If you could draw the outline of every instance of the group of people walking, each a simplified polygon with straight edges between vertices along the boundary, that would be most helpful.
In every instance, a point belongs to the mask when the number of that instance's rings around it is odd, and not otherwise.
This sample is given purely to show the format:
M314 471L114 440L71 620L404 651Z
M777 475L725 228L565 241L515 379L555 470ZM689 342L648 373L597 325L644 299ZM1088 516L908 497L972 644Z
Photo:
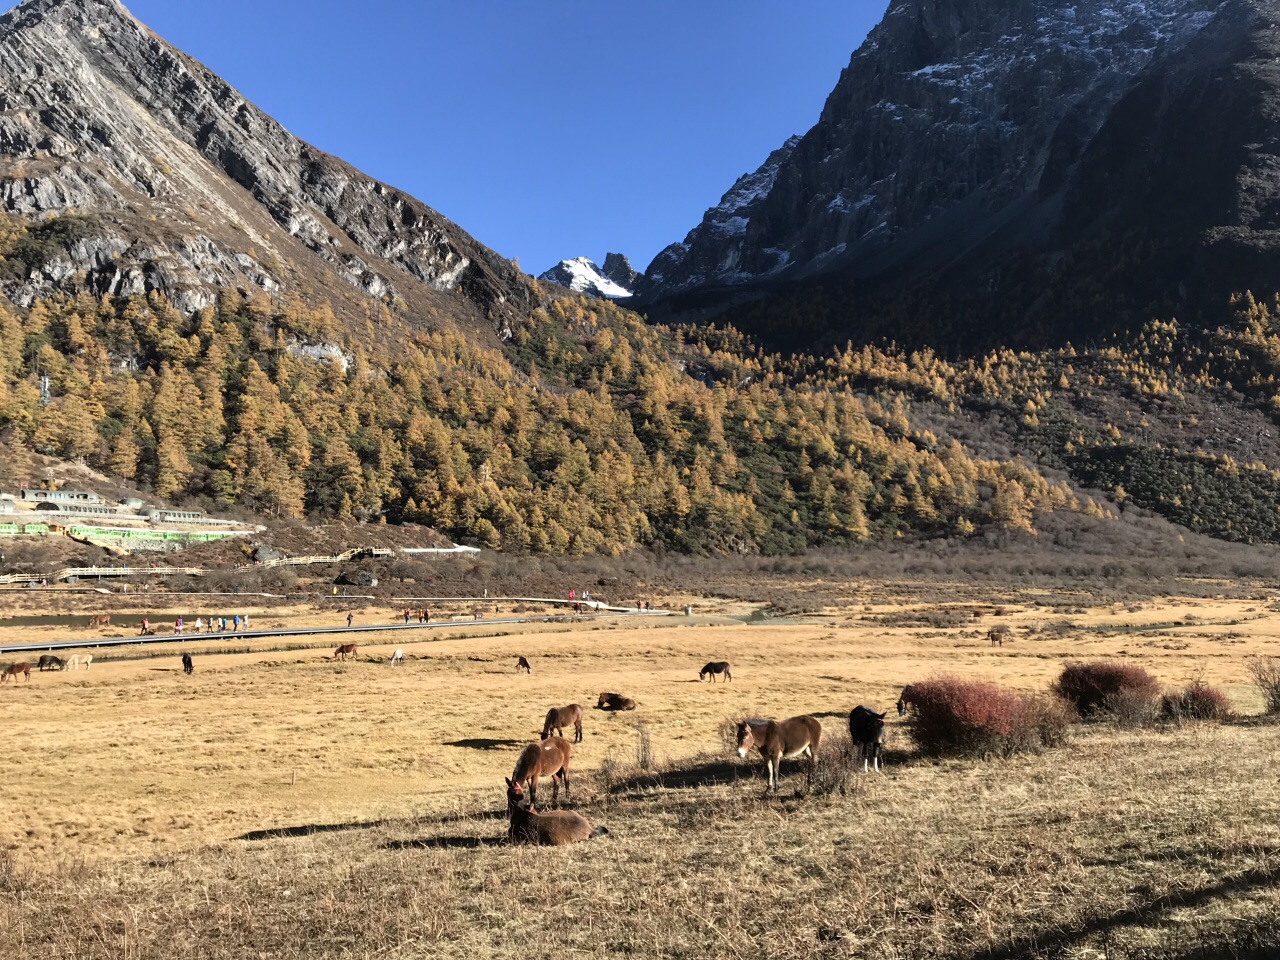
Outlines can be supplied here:
M207 622L199 616L190 625L192 632L196 634L207 634L247 631L250 627L250 619L248 614L235 614L229 619L225 616L210 616ZM173 635L178 636L185 635L188 625L184 617L178 615L173 622ZM153 636L156 632L148 617L142 617L139 636Z

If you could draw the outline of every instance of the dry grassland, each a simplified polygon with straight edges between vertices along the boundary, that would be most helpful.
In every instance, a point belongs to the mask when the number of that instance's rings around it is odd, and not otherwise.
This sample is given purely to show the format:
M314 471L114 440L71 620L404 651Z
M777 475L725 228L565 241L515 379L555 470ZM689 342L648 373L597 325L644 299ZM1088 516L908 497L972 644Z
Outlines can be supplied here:
M184 677L175 654L128 660L120 650L95 661L92 673L33 674L31 683L0 687L0 723L12 757L0 788L0 957L482 957L501 953L686 957L1207 957L1205 943L1280 944L1274 871L1280 864L1277 728L1252 722L1143 732L1088 728L1065 750L1009 761L927 764L906 759L907 741L894 721L894 762L882 777L825 778L826 791L798 797L802 777L790 772L779 800L762 800L759 765L726 760L721 727L730 716L816 713L835 742L854 703L890 709L903 683L943 672L1041 690L1068 659L1110 657L1143 664L1170 686L1198 677L1225 687L1242 714L1262 709L1242 664L1248 654L1277 654L1280 614L1261 591L1249 599L1166 598L1129 607L1047 607L1031 592L939 605L937 583L890 603L843 603L794 622L741 623L745 605L710 607L691 620L615 620L516 627L508 634L412 642L408 634L361 650L380 659L402 645L410 662L329 662L326 650L206 654L226 641L191 643L197 673ZM586 713L585 741L573 751L575 803L611 836L566 850L501 847L501 779L549 706L578 701L589 709L604 689L638 699L634 714ZM733 662L733 684L698 684L697 669L711 658ZM653 771L634 769L641 735L652 744ZM1003 648L990 646L986 631L997 622L1011 627ZM521 653L534 664L531 677L513 672Z

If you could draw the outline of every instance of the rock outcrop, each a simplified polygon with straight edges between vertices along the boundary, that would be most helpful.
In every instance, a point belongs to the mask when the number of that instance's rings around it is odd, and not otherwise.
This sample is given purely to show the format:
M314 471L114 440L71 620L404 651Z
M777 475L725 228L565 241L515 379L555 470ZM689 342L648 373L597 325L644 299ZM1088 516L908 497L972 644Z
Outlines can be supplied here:
M108 295L160 290L186 310L207 304L222 286L267 293L303 287L335 300L409 302L434 316L486 318L502 327L504 314L520 307L528 287L512 265L416 199L371 178L295 137L212 72L155 36L114 0L27 0L0 19L0 203L9 213L32 218L72 213L80 217L77 242L7 284L5 292L21 303L55 289L81 288Z

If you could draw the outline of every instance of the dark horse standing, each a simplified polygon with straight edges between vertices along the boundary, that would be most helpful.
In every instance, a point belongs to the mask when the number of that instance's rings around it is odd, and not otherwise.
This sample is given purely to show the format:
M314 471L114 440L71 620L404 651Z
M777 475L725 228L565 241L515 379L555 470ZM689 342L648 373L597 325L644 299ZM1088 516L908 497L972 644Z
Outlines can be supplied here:
M709 674L714 684L718 675L723 675L726 681L731 681L730 663L722 661L720 662L711 662L705 665L701 670L699 676L700 681L705 680Z
M879 772L879 760L883 745L886 712L878 714L859 704L850 713L848 722L851 740L858 749L858 756L864 760L864 772L868 771L870 763L874 760L874 769Z
M184 673L189 675L193 673L193 661L191 655L188 653L184 653L181 659Z

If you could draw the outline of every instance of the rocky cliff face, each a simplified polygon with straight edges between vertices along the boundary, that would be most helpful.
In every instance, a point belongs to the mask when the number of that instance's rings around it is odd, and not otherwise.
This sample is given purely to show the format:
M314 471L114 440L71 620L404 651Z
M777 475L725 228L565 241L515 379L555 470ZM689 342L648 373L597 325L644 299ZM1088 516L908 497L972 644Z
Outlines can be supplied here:
M758 274L745 266L744 259L753 259L754 253L748 235L752 220L775 186L780 171L800 142L800 137L793 137L772 153L760 168L739 178L716 206L707 211L701 223L690 232L682 242L670 245L658 254L647 270L645 291L649 296L669 294L706 284L730 284L748 281L775 271L789 260L784 251L778 250L772 267Z
M1150 265L1150 282L1225 259L1211 251L1269 248L1274 187L1276 69L1263 66L1275 42L1278 5L1270 0L896 0L853 57L811 131L781 148L756 174L742 180L684 241L662 252L647 269L645 298L652 302L720 289L726 298L813 280L856 282L861 293L949 276L964 285L975 311L1034 274L1048 287L1066 282L1059 267L1130 233L1159 244L1172 259ZM1277 262L1256 262L1250 276L1280 286ZM1035 301L1020 294L1019 310Z
M54 289L82 288L116 295L160 289L186 310L205 305L224 286L275 293L286 288L304 288L341 300L408 301L436 318L487 317L498 325L528 294L517 270L429 207L295 138L218 77L150 32L114 0L27 0L0 19L0 203L8 212L29 217L68 213L91 214L92 230L4 291L21 303Z

